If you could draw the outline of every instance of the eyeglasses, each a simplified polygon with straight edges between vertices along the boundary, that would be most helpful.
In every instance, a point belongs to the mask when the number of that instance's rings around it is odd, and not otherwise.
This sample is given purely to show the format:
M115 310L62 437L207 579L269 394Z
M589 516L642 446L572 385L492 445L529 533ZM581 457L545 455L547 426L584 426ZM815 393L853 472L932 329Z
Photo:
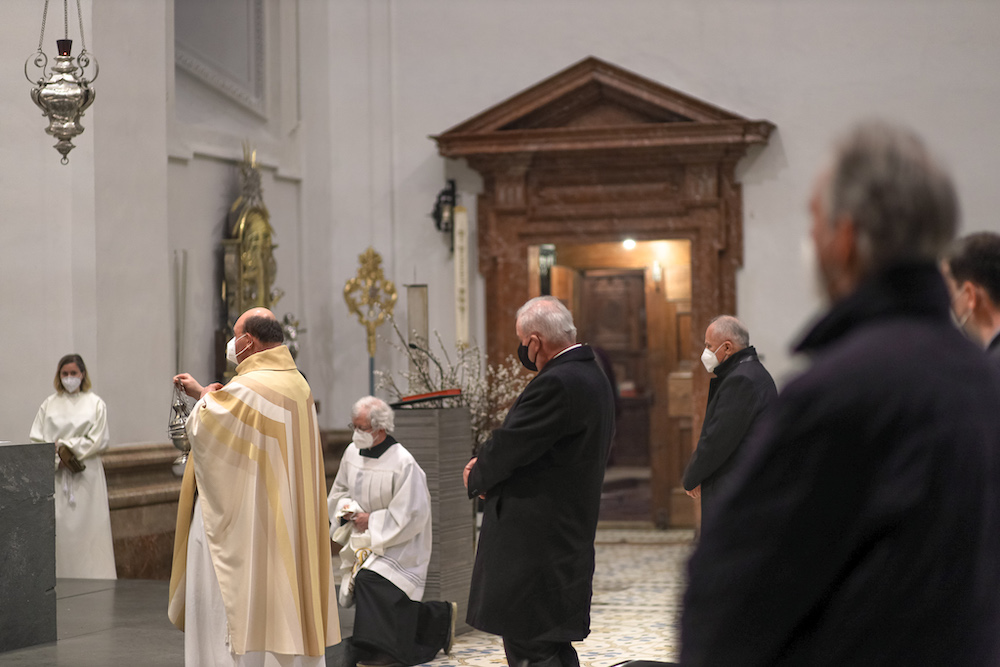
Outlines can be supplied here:
M374 430L371 428L366 429L358 426L352 423L348 423L347 429L353 431L358 431L370 433Z

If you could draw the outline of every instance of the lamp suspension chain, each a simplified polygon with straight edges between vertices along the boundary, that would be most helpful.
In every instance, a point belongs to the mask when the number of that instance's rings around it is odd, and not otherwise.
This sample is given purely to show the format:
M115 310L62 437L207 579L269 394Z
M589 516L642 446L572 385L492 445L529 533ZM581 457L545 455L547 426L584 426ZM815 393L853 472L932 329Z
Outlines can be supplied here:
M82 17L81 6L80 0L77 0L76 4L77 4L78 15L80 35L81 45L81 56L87 52L84 34Z
M68 0L64 0L64 39L69 39L68 28Z
M43 11L43 15L41 27L41 31L38 48L38 52L43 52L43 42L46 23L49 0L45 0Z

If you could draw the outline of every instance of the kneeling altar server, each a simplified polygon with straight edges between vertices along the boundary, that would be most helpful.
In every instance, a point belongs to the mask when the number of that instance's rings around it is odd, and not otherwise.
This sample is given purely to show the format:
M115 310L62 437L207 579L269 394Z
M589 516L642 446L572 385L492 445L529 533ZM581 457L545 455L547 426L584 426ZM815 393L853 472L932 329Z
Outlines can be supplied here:
M342 545L340 600L345 606L356 605L354 635L345 642L348 653L347 664L370 665L415 665L431 661L440 650L450 653L454 632L456 604L437 601L422 602L432 547L432 521L430 499L425 474L409 452L393 438L394 416L391 407L377 397L367 396L356 402L352 409L353 440L343 455L328 501L332 524L331 538Z

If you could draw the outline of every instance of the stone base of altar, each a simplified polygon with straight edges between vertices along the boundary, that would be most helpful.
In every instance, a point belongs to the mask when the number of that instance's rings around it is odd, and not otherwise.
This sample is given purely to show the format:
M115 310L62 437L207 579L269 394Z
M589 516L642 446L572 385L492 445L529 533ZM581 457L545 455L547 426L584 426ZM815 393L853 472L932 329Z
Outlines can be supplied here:
M0 585L0 652L56 641L55 550L54 463L54 445L50 443L38 444L0 444L0 536L0 562L3 566Z
M475 517L474 504L468 497L462 477L464 467L471 457L472 445L471 420L468 408L443 409L423 408L399 409L395 411L395 436L411 453L425 472L432 503L432 551L423 600L457 601L459 609L456 626L456 635L472 630L465 622L475 550Z

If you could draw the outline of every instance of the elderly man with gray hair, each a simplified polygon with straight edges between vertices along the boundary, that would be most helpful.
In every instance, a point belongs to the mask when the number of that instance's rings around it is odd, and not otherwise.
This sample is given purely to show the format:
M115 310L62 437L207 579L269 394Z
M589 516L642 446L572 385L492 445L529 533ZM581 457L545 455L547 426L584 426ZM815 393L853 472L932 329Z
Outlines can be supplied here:
M353 636L345 640L348 665L415 665L431 661L440 650L450 652L454 635L456 602L422 601L432 547L430 497L425 474L408 450L393 438L394 416L392 408L379 398L367 396L354 403L351 414L352 444L346 449L328 498L332 539L341 545L342 575L339 598L342 606L356 605Z
M856 126L839 146L830 168L819 177L811 203L813 240L823 285L832 305L795 348L813 357L810 368L786 386L746 450L734 486L691 557L682 628L682 665L998 665L1000 654L1000 371L950 321L948 292L936 263L958 226L958 205L951 179L913 132L888 123L871 122Z
M527 301L516 314L515 331L520 343L518 355L524 366L538 372L510 409L504 421L466 467L464 474L470 497L485 496L484 515L472 579L467 622L476 628L502 637L509 667L579 667L579 658L571 643L589 635L592 586L595 563L594 543L605 467L614 430L614 400L611 386L589 346L576 343L576 331L570 311L555 297L544 296Z
M778 396L773 378L760 361L754 347L750 346L748 329L739 319L730 315L720 315L711 320L705 334L705 345L701 360L706 370L716 376L710 382L707 406L698 443L684 474L683 485L689 496L701 499L702 527L711 520L719 498L724 490L739 459L740 448L749 436L754 425Z

